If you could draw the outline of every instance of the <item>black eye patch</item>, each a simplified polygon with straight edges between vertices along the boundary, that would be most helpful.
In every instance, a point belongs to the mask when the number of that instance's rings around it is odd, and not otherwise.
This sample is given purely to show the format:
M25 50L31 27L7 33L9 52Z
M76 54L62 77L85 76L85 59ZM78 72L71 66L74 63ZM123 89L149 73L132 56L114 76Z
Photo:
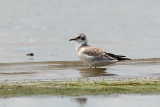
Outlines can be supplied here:
M85 37L80 38L83 40L85 40Z

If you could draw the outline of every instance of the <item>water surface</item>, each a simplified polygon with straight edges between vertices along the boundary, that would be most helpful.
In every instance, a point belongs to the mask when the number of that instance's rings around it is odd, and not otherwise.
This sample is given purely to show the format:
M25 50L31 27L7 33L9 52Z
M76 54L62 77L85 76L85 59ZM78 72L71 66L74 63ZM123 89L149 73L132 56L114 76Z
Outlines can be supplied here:
M159 103L160 96L158 95L111 95L109 96L90 96L72 97L62 97L56 96L58 97L44 96L26 97L22 97L6 98L4 99L0 98L0 106L3 107L41 107L45 107L43 106L50 107L54 107L52 106L59 107L68 107L72 106L77 107L106 107L107 104L107 106L116 107L135 107L136 104L136 107L159 107L160 105L160 101Z
M100 47L106 51L112 53L125 55L133 59L150 58L160 58L160 29L159 31L160 25L160 1L156 0L136 0L132 1L126 0L121 1L117 0L116 1L110 0L101 0L99 3L95 0L88 0L84 1L78 0L68 0L70 1L62 0L56 0L52 1L48 0L19 0L15 0L9 1L5 0L1 0L0 7L0 21L1 19L0 28L0 62L11 62L50 61L77 61L78 59L75 53L75 43L67 41L74 36L79 33L83 33L87 35L90 44L96 47ZM32 58L26 56L26 54L32 52L36 55Z
M158 58L153 58L151 59L137 59L129 61L124 61L109 65L104 67L96 68L89 68L88 65L84 65L82 62L78 61L56 61L36 62L27 62L19 63L21 62L15 63L0 63L0 81L9 81L18 80L16 81L23 80L53 80L82 79L121 79L148 78L160 78L160 59Z
M49 80L78 79L82 78L93 79L109 79L138 78L160 78L160 21L160 0L103 0L99 1L95 0L0 0L0 76L0 82L7 81L38 80ZM72 97L46 96L24 97L0 98L0 107L42 107L46 106L48 107L52 106L71 107L69 106L77 107L104 107L108 106L115 107L134 107L135 105L138 107L160 107L159 95L112 95L110 96L92 96ZM80 62L75 53L75 47L76 43L67 41L79 33L84 33L87 37L90 45L101 48L107 52L121 55L125 55L134 60L130 61L121 62L111 65L95 69L89 69L87 66ZM26 54L30 53L33 52L35 56L26 56Z
M115 78L141 78L148 77L159 78L160 74L159 60L160 56L160 16L160 1L156 0L133 0L135 1L127 0L119 1L121 0L102 0L97 2L96 0L87 0L83 1L79 0L52 0L14 0L10 1L6 0L1 0L0 7L0 21L1 19L0 28L0 81L9 80L41 79L59 79L90 78ZM134 61L122 62L112 65L95 69L88 69L88 67L80 63L75 53L75 47L76 43L67 41L79 33L83 33L86 34L90 45L101 48L108 52L121 55L125 55ZM26 54L30 53L33 52L35 56L26 56Z

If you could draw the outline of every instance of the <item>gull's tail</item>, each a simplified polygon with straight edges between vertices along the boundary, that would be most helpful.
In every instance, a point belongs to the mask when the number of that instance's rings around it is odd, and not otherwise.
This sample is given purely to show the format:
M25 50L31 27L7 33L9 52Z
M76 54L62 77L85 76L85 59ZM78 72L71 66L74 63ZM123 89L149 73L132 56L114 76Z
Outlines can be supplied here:
M111 53L107 53L108 55L114 58L119 61L128 60L132 60L129 58L124 58L127 56L120 55L116 55Z

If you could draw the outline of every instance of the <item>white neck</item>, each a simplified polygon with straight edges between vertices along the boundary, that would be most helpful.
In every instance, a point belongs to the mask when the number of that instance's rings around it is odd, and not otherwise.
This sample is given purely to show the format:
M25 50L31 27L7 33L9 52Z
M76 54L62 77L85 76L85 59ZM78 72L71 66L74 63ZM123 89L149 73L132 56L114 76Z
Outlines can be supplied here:
M88 45L86 41L78 43L77 42L76 49L77 51L78 49L79 48L83 46L87 46Z

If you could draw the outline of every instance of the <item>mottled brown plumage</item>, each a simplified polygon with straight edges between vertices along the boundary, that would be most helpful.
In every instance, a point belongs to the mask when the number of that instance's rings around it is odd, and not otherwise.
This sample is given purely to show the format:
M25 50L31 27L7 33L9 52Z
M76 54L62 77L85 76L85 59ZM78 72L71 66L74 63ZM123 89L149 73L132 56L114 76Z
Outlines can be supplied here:
M99 48L97 48L90 46L83 46L82 48L86 49L82 52L85 54L89 56L95 56L99 57L97 56L102 57L106 57L106 58L111 60L115 58L110 57L107 53Z

